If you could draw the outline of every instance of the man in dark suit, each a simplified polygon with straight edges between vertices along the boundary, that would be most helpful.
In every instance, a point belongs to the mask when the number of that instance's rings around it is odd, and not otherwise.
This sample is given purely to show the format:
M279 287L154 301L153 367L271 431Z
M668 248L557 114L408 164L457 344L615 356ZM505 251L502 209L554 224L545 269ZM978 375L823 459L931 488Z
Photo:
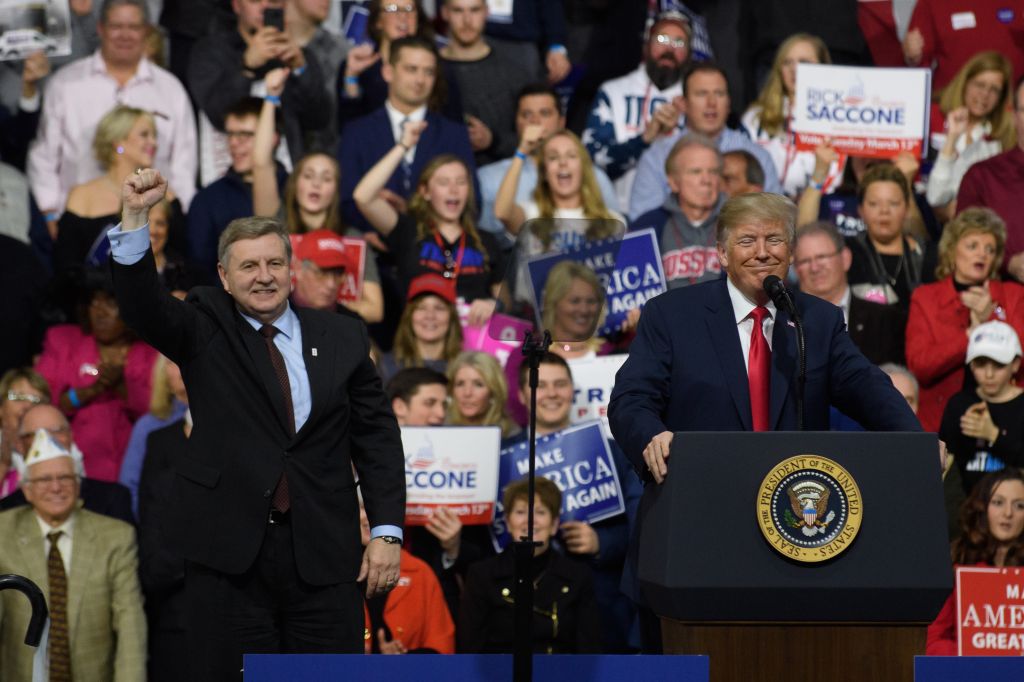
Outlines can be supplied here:
M291 252L286 229L270 218L246 218L233 221L219 238L218 269L223 288L196 287L183 302L161 291L148 241L148 210L165 195L166 182L156 170L144 169L126 178L122 191L122 225L110 232L115 287L124 319L147 341L180 366L189 396L193 427L186 451L178 460L165 525L167 543L185 559L189 646L197 679L239 679L242 653L355 653L363 651L363 601L356 583L365 579L369 597L397 584L405 494L403 454L398 428L371 361L366 327L349 317L289 306ZM362 551L353 466L358 477L371 527L371 542Z
M426 121L427 125L415 146L406 150L402 163L385 185L386 197L404 212L405 204L415 189L420 172L433 158L443 153L455 154L467 164L471 177L475 177L474 156L465 125L448 119L428 107L438 68L438 54L431 43L415 36L397 39L391 45L388 63L383 66L382 74L388 85L388 97L384 106L346 126L342 132L337 154L341 170L341 189L343 217L347 223L368 232L370 227L358 210L352 195L355 187L366 173L396 144L400 144L404 123Z
M761 193L733 197L722 207L717 228L717 250L728 278L670 291L647 302L629 358L617 374L608 413L613 434L639 471L660 483L668 473L668 455L675 431L734 431L791 430L797 428L796 399L793 384L797 364L796 331L788 313L778 310L762 289L762 281L771 274L784 278L792 260L796 212L794 204L779 194ZM808 430L828 430L830 404L871 430L921 431L920 425L889 379L860 353L849 338L840 308L815 297L798 293L794 297L806 331L807 369L803 420Z

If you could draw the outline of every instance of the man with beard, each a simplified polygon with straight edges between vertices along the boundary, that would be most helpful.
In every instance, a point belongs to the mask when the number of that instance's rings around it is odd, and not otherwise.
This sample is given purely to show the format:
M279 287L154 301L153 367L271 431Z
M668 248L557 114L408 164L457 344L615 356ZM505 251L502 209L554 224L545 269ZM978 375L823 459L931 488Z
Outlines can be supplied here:
M681 109L672 101L682 95L681 74L690 57L691 28L686 16L676 11L667 11L660 14L651 28L643 49L644 60L634 71L624 76L605 82L600 89L589 114L583 140L596 165L603 169L614 182L620 205L627 206L638 159L651 143L661 135L674 131L680 124Z

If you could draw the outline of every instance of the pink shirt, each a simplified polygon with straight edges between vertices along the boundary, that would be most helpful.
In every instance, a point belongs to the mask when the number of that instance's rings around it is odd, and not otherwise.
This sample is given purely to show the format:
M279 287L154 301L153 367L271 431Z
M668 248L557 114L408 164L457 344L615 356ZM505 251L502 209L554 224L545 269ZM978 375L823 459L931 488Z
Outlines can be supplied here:
M152 368L157 352L145 343L136 342L131 347L126 358L124 371L127 399L112 391L97 396L93 401L70 414L70 422L75 442L82 451L86 475L91 478L116 482L134 421L148 411L151 393ZM70 388L80 388L94 384L100 359L98 348L93 337L85 335L77 325L59 325L47 331L36 370L47 379L56 404L61 395Z
M71 187L99 177L103 172L91 150L98 121L116 105L123 104L153 112L157 127L158 146L154 165L168 180L170 186L186 210L194 194L197 162L197 143L194 113L186 91L175 76L143 58L134 76L122 87L107 73L105 63L98 50L94 54L70 63L58 70L50 79L44 90L43 107L37 135L30 147L27 170L33 195L40 210L63 209Z

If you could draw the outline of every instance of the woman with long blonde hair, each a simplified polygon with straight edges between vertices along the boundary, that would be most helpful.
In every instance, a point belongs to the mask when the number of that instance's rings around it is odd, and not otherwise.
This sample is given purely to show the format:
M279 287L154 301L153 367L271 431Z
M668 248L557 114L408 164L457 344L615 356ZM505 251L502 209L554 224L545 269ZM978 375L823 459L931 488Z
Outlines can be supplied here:
M410 283L406 305L402 312L394 339L392 351L383 355L377 369L385 383L400 369L423 366L445 373L449 362L455 359L462 349L463 335L456 308L455 286L451 281L437 274L427 273L416 278Z
M1013 148L1018 141L1010 106L1012 84L1012 66L1006 57L995 51L979 52L968 61L939 95L939 108L945 119L945 133L938 156L928 179L927 200L942 220L950 219L956 212L956 196L961 180L971 165Z
M508 392L507 380L499 363L492 355L478 351L466 351L459 354L448 366L449 391L451 399L449 404L447 424L466 426L500 426L502 431L502 438L508 438L519 432L520 428L509 416L506 408Z
M742 118L742 124L750 137L764 148L771 155L785 194L795 198L808 184L816 162L812 151L797 152L790 128L791 112L795 97L796 71L799 63L830 64L831 60L826 44L819 37L806 33L797 33L786 39L777 50L771 71L758 97L749 107Z

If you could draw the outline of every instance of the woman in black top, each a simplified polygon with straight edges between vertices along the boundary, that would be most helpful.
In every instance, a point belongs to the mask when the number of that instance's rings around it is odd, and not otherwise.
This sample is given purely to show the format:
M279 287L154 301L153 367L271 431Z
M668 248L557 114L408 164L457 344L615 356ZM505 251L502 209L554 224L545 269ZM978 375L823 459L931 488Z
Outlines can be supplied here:
M472 176L464 162L456 156L447 154L436 157L425 166L417 182L417 189L410 200L408 214L401 214L379 194L407 153L417 142L427 122L407 123L400 141L362 178L352 194L357 206L371 225L383 235L398 264L399 274L406 287L417 276L433 272L455 282L457 295L470 304L469 325L486 324L494 310L505 266L503 254L492 234L476 229Z

